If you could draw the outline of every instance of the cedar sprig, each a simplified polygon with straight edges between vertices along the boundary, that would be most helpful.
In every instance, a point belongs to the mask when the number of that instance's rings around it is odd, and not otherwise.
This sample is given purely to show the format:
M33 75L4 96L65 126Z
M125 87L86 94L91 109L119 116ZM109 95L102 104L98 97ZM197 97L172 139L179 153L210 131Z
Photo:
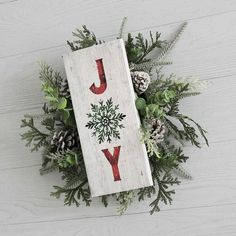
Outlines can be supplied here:
M21 120L21 128L28 128L28 131L24 132L26 133L21 134L21 138L24 140L26 140L26 146L33 146L31 149L32 153L34 151L38 151L42 146L46 146L48 143L47 138L48 136L49 135L42 132L37 128L36 129L35 124L33 119L32 117L30 118L26 118Z
M127 209L132 203L135 196L135 192L131 190L132 191L127 191L121 192L116 194L116 201L120 202L119 203L119 208L118 206L117 211L120 215L124 214L124 213Z
M156 175L154 177L154 181L155 179L158 187L158 192L155 200L150 203L150 207L152 208L150 212L150 214L152 214L157 211L157 212L160 211L160 202L162 202L166 205L168 204L172 204L173 199L171 195L175 194L175 190L169 188L174 185L179 185L180 183L180 181L176 178L178 177L173 177L169 171L162 173L161 171L157 171Z
M85 48L95 45L103 43L102 42L101 40L97 40L97 39L94 33L89 30L86 26L87 25L83 25L82 28L82 30L78 29L77 28L75 32L72 32L73 36L76 38L73 42L67 41L67 43L70 47L72 51L74 51Z
M63 194L65 195L64 204L67 205L72 206L70 205L74 204L78 207L80 204L80 200L84 201L86 205L86 206L90 205L91 200L90 191L88 185L87 178L84 166L79 166L81 167L75 167L67 168L62 171L63 172L62 179L65 181L65 185L61 187L59 186L54 186L55 192L51 192L51 196L58 198Z

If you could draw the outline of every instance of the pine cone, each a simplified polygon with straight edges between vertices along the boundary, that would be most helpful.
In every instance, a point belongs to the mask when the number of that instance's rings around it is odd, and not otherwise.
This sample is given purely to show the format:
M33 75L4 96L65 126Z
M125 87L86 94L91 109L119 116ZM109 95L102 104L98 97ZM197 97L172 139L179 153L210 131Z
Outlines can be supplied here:
M131 76L134 88L137 94L141 94L145 92L147 89L149 85L151 80L149 74L145 72L141 71L134 71L136 72L131 72Z
M152 119L147 123L149 123L149 127L150 129L151 135L156 142L157 143L159 143L163 141L164 140L165 128L164 123L159 120L159 119L154 118Z
M70 98L71 94L70 96L70 92L68 82L66 79L63 79L59 81L59 94L64 97L66 98Z
M56 131L53 136L53 137L51 141L51 145L55 146L58 149L56 150L61 152L64 151L68 149L72 149L73 147L77 146L78 142L78 136L77 134L70 131Z

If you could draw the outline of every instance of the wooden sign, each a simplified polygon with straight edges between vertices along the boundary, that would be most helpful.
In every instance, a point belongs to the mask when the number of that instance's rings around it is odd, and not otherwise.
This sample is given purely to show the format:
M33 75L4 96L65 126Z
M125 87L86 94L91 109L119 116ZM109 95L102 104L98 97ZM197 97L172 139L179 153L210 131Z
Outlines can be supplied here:
M78 129L87 173L91 193L92 197L149 186L153 184L147 155L145 145L140 143L140 132L139 134L140 122L139 117L135 105L135 97L123 40L117 40L76 51L68 54L63 57L71 94Z

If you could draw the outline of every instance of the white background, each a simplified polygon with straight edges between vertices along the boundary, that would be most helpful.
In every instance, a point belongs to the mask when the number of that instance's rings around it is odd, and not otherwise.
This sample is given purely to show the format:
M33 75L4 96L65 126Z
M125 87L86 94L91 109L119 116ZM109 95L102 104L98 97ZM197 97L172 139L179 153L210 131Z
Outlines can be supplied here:
M125 1L103 0L98 1L60 0L0 0L0 155L0 236L15 235L27 236L38 235L80 235L94 235L98 236L119 235L236 235L236 134L236 29L236 0L161 0L129 0ZM182 103L183 111L201 123L209 132L210 148L204 146L200 151L188 146L184 150L192 157L185 166L194 177L193 181L184 181L177 189L172 206L162 206L162 211L152 216L149 215L148 201L139 204L135 202L123 216L118 216L116 212L117 204L113 202L105 209L96 198L91 207L64 207L62 199L57 200L49 196L53 185L60 184L59 174L51 174L43 177L39 175L40 161L40 153L31 154L20 139L20 120L25 113L39 113L43 101L41 96L37 61L44 60L64 74L63 64L61 55L69 50L65 43L66 39L71 39L71 31L84 24L95 31L98 36L105 39L114 38L119 28L123 15L128 17L127 31L135 32L161 31L164 39L169 39L182 21L188 21L188 27L180 40L169 56L174 64L165 68L166 72L181 75L193 75L211 83L202 95L186 100Z

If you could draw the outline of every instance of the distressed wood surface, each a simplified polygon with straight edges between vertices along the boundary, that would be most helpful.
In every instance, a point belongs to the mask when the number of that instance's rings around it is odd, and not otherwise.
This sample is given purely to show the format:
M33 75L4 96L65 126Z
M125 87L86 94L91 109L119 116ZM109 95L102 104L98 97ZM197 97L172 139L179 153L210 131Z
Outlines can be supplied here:
M236 53L235 49L236 35L234 28L236 20L236 2L232 0L218 0L192 1L182 0L174 1L168 0L164 2L159 0L137 1L132 0L124 1L80 1L50 0L46 1L24 0L1 0L0 5L0 102L0 146L1 150L0 181L0 235L23 235L136 235L236 235L235 209L236 189L235 183L236 153L236 124L235 118L236 86L235 82L236 68ZM108 208L102 208L98 197L89 209L82 205L80 208L64 207L62 201L53 199L49 195L53 184L60 184L59 175L53 174L41 177L38 172L40 161L40 153L31 154L19 138L20 128L20 119L24 113L40 113L42 98L38 76L38 60L44 60L64 74L62 56L68 49L65 44L65 39L71 39L71 31L85 23L104 39L115 37L123 16L127 16L129 20L125 31L140 31L148 33L148 29L161 31L164 38L169 38L181 21L188 20L189 24L181 39L168 57L173 60L174 64L165 68L166 73L176 73L180 75L193 75L203 79L209 80L210 84L203 95L183 101L182 110L198 121L208 130L211 144L210 148L205 147L200 151L187 146L185 151L193 156L185 166L194 177L193 181L184 181L177 189L173 206L162 206L162 212L153 216L148 215L148 200L139 205L136 201L124 216L118 217L116 211L117 204L113 201Z
M15 236L31 236L32 234L37 236L66 235L80 236L81 235L92 235L97 236L110 235L114 236L127 235L148 235L152 236L159 235L168 235L172 236L181 235L201 235L210 236L235 235L236 213L236 207L235 203L230 205L211 206L196 208L181 209L172 211L173 210L162 211L157 215L151 216L145 212L141 212L138 214L131 214L120 217L121 216L116 216L108 217L104 216L97 218L92 217L80 219L76 217L69 220L61 221L43 222L23 224L13 225L10 227L2 225L0 229L4 235ZM227 219L222 217L227 215Z
M140 122L137 111L135 107L135 95L132 85L129 67L123 40L119 39L64 55L63 57L70 90L83 154L91 193L92 197L135 189L153 185L145 144L140 144Z

